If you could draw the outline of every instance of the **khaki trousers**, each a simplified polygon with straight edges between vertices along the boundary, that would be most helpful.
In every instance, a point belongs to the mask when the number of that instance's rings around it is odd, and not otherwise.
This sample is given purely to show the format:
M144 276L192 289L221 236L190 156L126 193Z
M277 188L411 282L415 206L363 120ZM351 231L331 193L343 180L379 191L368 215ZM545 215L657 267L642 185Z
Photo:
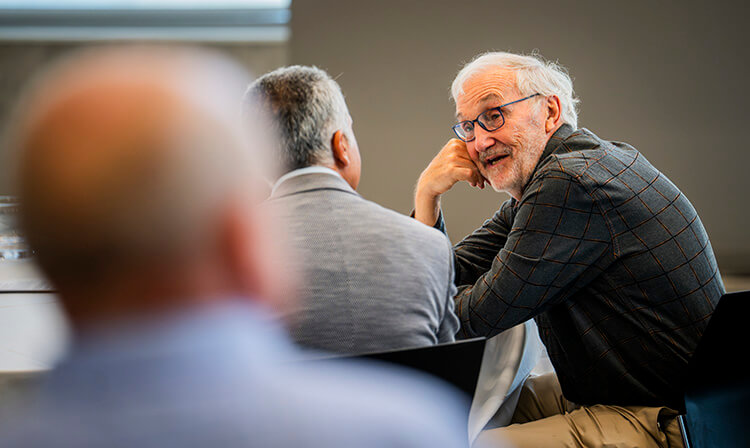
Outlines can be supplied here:
M510 425L506 427L482 431L474 446L547 447L609 447L668 448L683 447L676 411L665 407L619 406L602 405L584 406L577 405L564 398L555 373L528 378L521 390L518 404Z

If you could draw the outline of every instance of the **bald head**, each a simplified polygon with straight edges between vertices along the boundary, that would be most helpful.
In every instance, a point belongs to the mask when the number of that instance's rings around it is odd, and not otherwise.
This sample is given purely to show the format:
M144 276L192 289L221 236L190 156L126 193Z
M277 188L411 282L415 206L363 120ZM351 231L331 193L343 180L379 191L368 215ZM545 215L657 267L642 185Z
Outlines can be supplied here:
M145 265L160 269L208 255L218 246L227 209L242 203L252 207L253 181L261 182L262 164L253 149L264 144L258 138L250 145L246 140L247 126L241 123L242 93L248 80L236 66L214 54L171 48L147 48L139 47L89 51L66 60L39 80L26 98L18 119L19 175L17 184L22 206L21 224L42 268L59 288L110 280L116 275Z

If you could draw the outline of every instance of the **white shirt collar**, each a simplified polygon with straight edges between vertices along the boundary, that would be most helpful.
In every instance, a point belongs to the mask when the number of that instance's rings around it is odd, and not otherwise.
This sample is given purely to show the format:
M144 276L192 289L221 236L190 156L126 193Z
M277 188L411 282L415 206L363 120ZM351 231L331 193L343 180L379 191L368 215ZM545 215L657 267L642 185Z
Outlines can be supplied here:
M278 179L275 183L272 188L271 195L273 195L282 183L287 180L296 177L307 174L316 173L332 174L336 176L341 177L339 173L332 169L322 166L311 166L291 171L285 174Z

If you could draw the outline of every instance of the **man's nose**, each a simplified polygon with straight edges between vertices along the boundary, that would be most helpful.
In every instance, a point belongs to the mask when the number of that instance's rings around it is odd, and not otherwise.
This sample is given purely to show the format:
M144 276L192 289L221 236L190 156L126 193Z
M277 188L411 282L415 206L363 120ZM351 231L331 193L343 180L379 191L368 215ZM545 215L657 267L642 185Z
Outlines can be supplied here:
M480 153L484 151L494 145L494 140L491 135L492 133L487 131L480 126L476 126L474 130L475 134L475 147L476 151Z

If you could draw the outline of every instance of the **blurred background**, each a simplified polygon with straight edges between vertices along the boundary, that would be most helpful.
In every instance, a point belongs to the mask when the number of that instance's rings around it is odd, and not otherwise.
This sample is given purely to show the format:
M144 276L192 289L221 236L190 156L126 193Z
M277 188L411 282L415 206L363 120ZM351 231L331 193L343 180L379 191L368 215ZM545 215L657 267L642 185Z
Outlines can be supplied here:
M314 64L336 76L347 98L364 161L360 192L367 198L404 213L410 212L413 187L419 174L451 135L454 111L448 88L459 67L478 53L490 50L535 51L568 67L581 102L579 123L604 138L630 142L681 188L697 208L709 232L723 274L750 274L750 242L745 225L750 219L746 196L750 185L750 153L745 144L750 93L744 84L749 65L746 22L750 8L743 2L664 1L635 1L625 2L528 0L523 2L472 0L459 1L340 0L0 0L0 123L6 124L9 109L21 87L41 66L73 48L113 41L172 41L206 45L224 50L257 75L287 64ZM444 203L451 238L456 241L482 223L507 197L491 191L475 192L463 184L445 196Z
M747 234L750 154L745 144L750 94L744 83L750 66L746 28L749 7L744 2L666 1L605 2L589 0L570 2L547 0L508 1L382 0L181 0L0 0L0 141L4 142L9 112L21 88L43 65L76 48L115 42L176 42L209 46L226 52L257 75L287 64L317 65L336 77L347 99L364 163L360 192L364 197L408 215L411 209L413 188L421 172L450 137L455 113L449 95L450 83L460 67L478 53L493 50L539 53L568 67L581 102L579 124L606 139L625 141L636 147L689 197L705 223L729 290L750 289L750 238ZM64 332L54 316L44 310L54 306L53 299L38 299L28 313L31 302L0 295L0 371L12 364L17 370L45 368L56 351L48 346ZM483 223L508 197L490 190L476 191L462 183L442 199L450 237L455 242ZM14 346L22 328L32 328L34 345ZM8 171L0 170L0 195L9 194ZM5 160L7 144L0 145L0 160Z

